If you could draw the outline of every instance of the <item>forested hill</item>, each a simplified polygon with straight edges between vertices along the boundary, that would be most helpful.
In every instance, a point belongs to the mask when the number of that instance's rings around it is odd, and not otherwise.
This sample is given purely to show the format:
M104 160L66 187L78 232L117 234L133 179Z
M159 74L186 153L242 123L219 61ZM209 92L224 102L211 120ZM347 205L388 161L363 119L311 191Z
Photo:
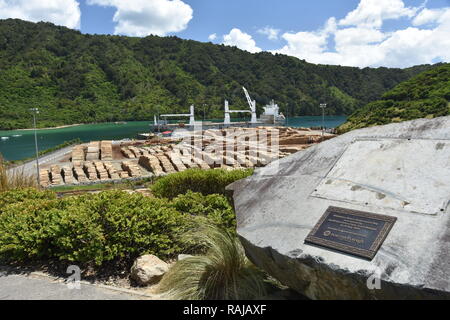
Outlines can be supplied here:
M422 118L431 118L450 115L450 64L445 64L422 73L405 82L400 84L390 91L384 94L381 100L370 103L364 107L356 111L340 129L343 132L355 129L366 127Z
M283 112L290 116L320 114L319 103L328 102L327 114L350 114L359 107L377 99L385 92L404 80L432 67L428 65L406 69L368 68L364 69L334 66L313 65L292 57L267 53L251 54L233 47L180 39L176 37L156 37L136 38L119 36L85 35L73 30L47 23L32 23L14 19L0 20L0 129L24 128L31 126L31 118L28 110L32 107L41 107L39 126L44 127L66 124L126 120L151 120L154 113L175 112L187 112L190 104L196 103L198 116L202 116L204 105L208 117L223 118L223 99L229 99L233 108L247 107L241 86L246 86L257 103L259 110L273 98L279 104Z

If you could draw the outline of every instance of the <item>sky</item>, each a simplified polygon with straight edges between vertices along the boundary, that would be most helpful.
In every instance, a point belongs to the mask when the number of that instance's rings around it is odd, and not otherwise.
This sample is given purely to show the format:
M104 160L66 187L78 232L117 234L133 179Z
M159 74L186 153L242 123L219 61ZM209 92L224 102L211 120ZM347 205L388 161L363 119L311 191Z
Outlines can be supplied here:
M181 38L232 46L254 53L266 51L294 56L312 63L366 67L409 67L414 65L441 62L450 62L450 0L242 0L0 0L0 19L15 18L36 22L45 21L61 25L90 34L112 34L142 37L152 34L162 36L176 35Z

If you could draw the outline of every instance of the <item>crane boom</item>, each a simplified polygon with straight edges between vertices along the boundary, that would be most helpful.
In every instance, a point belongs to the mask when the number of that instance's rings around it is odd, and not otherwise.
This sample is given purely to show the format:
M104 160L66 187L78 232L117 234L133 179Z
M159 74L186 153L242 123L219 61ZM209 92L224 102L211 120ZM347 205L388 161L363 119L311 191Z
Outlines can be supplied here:
M244 86L243 89L245 93L247 100L251 110L253 111L254 108L253 101L252 101L250 96L246 88Z

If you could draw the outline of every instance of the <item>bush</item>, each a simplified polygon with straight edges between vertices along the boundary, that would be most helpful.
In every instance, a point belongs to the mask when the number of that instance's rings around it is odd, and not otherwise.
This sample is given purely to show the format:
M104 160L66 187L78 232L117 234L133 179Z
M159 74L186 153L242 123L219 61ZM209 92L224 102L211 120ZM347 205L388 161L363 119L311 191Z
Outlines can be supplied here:
M25 201L36 200L52 200L56 199L56 194L50 191L42 191L32 188L27 188L25 189L14 189L9 191L1 192L0 195L0 214L7 205L15 203L20 203Z
M207 217L210 222L219 227L224 228L231 232L234 232L236 228L236 217L233 209L227 198L223 195L215 194L205 196L200 193L195 193L189 190L186 194L177 196L171 203L176 210L182 213L194 216L200 216Z
M239 300L260 299L267 294L268 288L265 274L254 266L247 258L238 238L233 234L217 227L207 226L192 234L188 235L188 238L194 238L196 242L205 244L208 249L205 255L191 257L176 263L163 278L158 290L167 298L185 300Z
M209 170L191 169L183 172L172 174L158 179L152 187L151 190L154 195L161 198L167 198L172 199L182 194L186 194L189 190L195 192L200 193L204 195L219 194L225 195L225 187L234 182L245 178L253 174L253 169L228 171L221 169Z
M190 226L190 219L179 212L165 200L148 198L135 194L131 195L118 191L109 191L94 195L88 195L63 199L36 199L7 205L0 216L0 257L7 261L24 261L41 258L74 261L81 263L94 263L100 266L103 262L119 259L131 260L142 254L154 254L163 258L172 256L183 251L184 244L179 235Z

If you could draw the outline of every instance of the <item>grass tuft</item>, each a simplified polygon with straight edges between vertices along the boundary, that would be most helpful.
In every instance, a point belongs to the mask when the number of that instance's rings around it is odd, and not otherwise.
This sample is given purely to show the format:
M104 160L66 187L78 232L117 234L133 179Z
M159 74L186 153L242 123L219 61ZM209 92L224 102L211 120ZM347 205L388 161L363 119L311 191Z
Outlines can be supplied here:
M6 163L4 159L0 153L0 192L2 192L15 189L24 188L37 187L36 177L33 175L29 175L25 174L23 170L14 169L8 170Z
M248 259L238 238L231 232L210 225L206 225L188 235L188 239L201 244L207 249L204 255L191 257L177 262L163 278L159 286L159 291L164 298L179 300L250 300L259 299L267 294L268 287L265 274L254 266Z

